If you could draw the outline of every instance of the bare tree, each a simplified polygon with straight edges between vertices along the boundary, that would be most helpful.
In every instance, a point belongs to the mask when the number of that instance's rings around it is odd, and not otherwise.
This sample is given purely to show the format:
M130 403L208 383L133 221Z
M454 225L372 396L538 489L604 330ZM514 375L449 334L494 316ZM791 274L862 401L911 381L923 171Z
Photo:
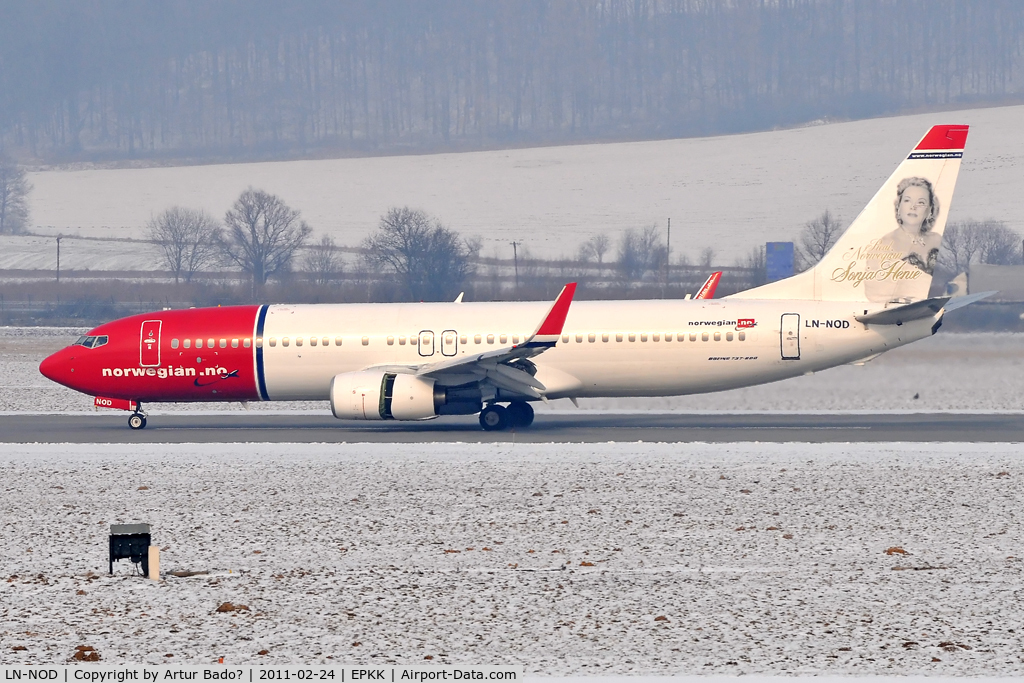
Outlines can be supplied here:
M759 286L766 283L767 279L766 245L762 244L752 248L744 260L736 264L746 268L750 271L751 283L752 286Z
M943 268L955 275L967 270L971 262L975 262L980 250L980 235L978 230L979 222L970 220L948 223L944 231L942 248L940 252L939 261Z
M711 247L706 247L700 252L699 264L702 268L709 269L713 266L716 255L715 250Z
M795 251L799 270L805 270L812 267L822 259L834 245L843 231L843 227L839 218L832 215L827 208L820 216L806 223L799 236Z
M966 271L972 262L996 265L1015 265L1021 262L1021 236L1000 221L986 220L987 221L965 220L948 224L943 235L943 248L940 253L940 261L944 268L954 274Z
M606 254L610 244L607 234L600 233L591 237L585 242L581 244L577 252L577 260L584 262L594 261L598 264L602 264L604 255Z
M1002 222L989 220L982 223L979 230L980 234L980 259L982 263L996 265L1015 265L1021 262L1021 235L1011 229Z
M277 196L250 187L242 193L225 216L224 221L228 231L224 245L224 255L252 276L253 294L266 283L270 277L288 270L295 253L304 243L312 231L309 225L301 220L299 211L292 209Z
M21 232L27 227L29 214L27 197L32 187L26 180L25 171L6 155L0 155L0 234L16 234Z
M147 228L150 239L159 244L165 264L174 274L176 284L183 275L186 282L190 282L196 272L207 266L217 262L221 247L221 231L216 219L201 210L178 207L173 207L166 210L147 224Z
M629 229L624 232L620 240L617 265L621 275L627 280L634 281L639 280L649 271L659 270L666 259L666 248L661 242L661 234L656 226L649 226L640 231Z
M381 219L377 231L365 240L366 258L370 264L397 275L403 287L403 294L413 300L444 300L457 294L470 270L469 256L471 247L454 231L447 228L424 212L406 207L390 209Z
M333 239L325 234L318 243L310 247L304 260L304 269L313 283L323 285L337 278L343 272L343 262L337 252L337 248Z

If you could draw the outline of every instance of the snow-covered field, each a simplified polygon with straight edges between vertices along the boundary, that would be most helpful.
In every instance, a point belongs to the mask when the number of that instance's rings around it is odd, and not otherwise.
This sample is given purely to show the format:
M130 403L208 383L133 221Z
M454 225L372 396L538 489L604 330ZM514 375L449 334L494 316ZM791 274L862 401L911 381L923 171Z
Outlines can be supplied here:
M845 366L812 375L761 386L711 394L655 399L593 399L580 401L582 410L714 412L767 411L1024 411L1024 335L1005 333L940 334L888 353L864 366ZM0 328L0 411L57 412L92 410L92 398L52 383L38 373L38 364L45 356L70 343L85 330L65 328L6 328ZM149 412L211 410L243 411L241 404L156 404L147 406ZM249 403L249 410L311 410L329 414L327 401L320 403ZM576 411L568 401L555 401L548 405L538 404L538 411Z
M664 223L671 216L673 253L696 257L704 247L713 247L726 265L767 240L792 240L803 224L827 208L851 221L931 124L964 123L972 125L951 218L1004 219L1013 228L1024 232L1024 206L1017 200L1024 178L1024 137L1018 133L1024 107L1016 106L894 117L721 137L429 155L115 170L52 170L30 173L32 222L40 232L138 238L147 220L172 204L199 207L221 217L242 190L251 185L278 194L300 211L317 232L331 234L339 244L355 246L374 229L380 216L391 206L408 205L426 210L465 235L482 236L485 254L512 258L510 242L516 240L541 257L571 256L578 244L597 233L619 234L623 229ZM4 238L0 243L0 268L52 268L52 243L40 252L32 244ZM67 268L109 268L105 253L68 239ZM116 269L134 268L138 255L127 254Z
M516 663L532 674L769 673L1019 675L1024 672L1022 578L1024 475L1016 445L857 444L339 445L122 445L11 445L0 452L0 557L0 662L65 662L80 644L95 648L104 663L285 663ZM130 575L125 563L106 576L108 524L150 522L165 572L201 572L156 584ZM226 601L245 608L217 613Z

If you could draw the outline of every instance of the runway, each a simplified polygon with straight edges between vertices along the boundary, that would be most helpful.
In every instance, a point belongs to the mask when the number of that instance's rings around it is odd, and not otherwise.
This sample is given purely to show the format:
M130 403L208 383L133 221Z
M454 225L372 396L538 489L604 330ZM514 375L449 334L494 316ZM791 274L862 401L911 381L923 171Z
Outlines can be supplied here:
M435 442L499 443L700 442L795 442L818 443L867 442L1024 442L1024 415L1003 413L797 414L710 414L594 413L539 415L531 428L514 432L483 432L475 416L443 418L424 422L359 422L334 420L331 416L293 414L151 415L145 430L133 431L127 427L127 413L87 415L0 415L0 442L5 443L318 443L412 443Z

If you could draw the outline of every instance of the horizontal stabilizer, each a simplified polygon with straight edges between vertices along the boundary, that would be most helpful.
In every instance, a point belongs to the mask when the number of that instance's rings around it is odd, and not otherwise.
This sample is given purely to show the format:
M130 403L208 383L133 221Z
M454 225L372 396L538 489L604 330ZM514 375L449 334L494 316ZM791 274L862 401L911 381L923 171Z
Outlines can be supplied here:
M933 316L942 310L951 297L940 297L925 300L892 308L885 309L864 315L856 316L857 321L867 324L892 325L900 325L912 321Z
M985 292L979 293L967 296L955 297L950 300L944 307L947 312L961 308L993 295L997 293L997 291L987 291Z

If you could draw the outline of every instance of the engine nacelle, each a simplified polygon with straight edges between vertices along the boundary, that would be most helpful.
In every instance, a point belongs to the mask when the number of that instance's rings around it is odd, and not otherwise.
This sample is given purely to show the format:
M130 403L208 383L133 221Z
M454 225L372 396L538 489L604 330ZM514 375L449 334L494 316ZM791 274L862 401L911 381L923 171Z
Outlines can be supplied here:
M407 374L386 373L372 370L337 374L332 380L330 387L330 402L334 417L341 419L384 420L388 419L405 420L421 420L436 417L439 413L439 408L446 403L445 389L435 387L434 380Z

